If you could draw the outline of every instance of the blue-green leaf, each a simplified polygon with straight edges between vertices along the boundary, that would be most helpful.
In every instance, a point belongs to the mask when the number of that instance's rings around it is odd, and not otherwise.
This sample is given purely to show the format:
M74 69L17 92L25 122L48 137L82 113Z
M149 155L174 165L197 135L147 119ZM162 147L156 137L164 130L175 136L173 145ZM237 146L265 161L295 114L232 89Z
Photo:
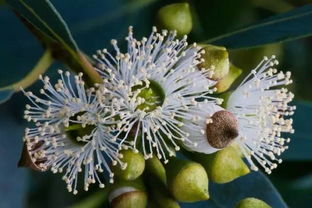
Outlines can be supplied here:
M3 90L1 91L0 89L0 104L5 102L10 99L11 96L13 95L14 91L10 89L6 89L8 90Z
M47 49L37 63L29 73L22 79L16 82L11 84L4 87L0 87L0 103L2 103L6 101L10 98L13 93L18 91L22 88L24 89L28 87L34 83L39 77L39 75L44 73L49 67L52 64L53 60L50 49Z
M224 184L220 184L210 183L209 186L210 199L208 201L204 201L190 204L182 203L182 208L224 208L233 207L242 199L249 197L254 197L263 200L271 206L275 208L286 208L287 206L275 188L264 174L260 172L253 172L245 176L239 178L229 183Z
M78 50L78 48L65 22L61 16L54 7L49 0L6 0L12 9L27 20L34 26L39 30L51 38L55 40L60 43L66 47L71 49Z
M297 107L293 118L294 124L295 133L294 135L290 135L288 136L292 139L289 145L289 149L282 155L283 159L288 160L301 160L299 161L306 160L312 160L312 132L311 128L312 126L310 120L312 117L312 103L304 102L296 102L295 104Z
M16 207L18 208L26 206L24 204L26 195L27 181L27 173L25 169L17 169L17 162L19 158L23 143L22 140L24 129L23 124L15 119L12 113L8 107L10 105L1 105L0 108L0 171L0 207Z
M229 183L223 184L211 184L210 187L211 198L218 204L222 207L234 207L235 204L242 199L249 197L254 197L263 200L271 206L275 208L286 208L287 206L276 189L275 188L264 174L260 172L253 172L245 176L239 178Z
M300 38L311 36L312 32L312 4L294 9L288 12L271 17L262 21L257 24L252 25L227 34L205 41L205 42L220 45L226 46L227 48L234 49L240 48L253 47L271 43L279 42L288 41Z

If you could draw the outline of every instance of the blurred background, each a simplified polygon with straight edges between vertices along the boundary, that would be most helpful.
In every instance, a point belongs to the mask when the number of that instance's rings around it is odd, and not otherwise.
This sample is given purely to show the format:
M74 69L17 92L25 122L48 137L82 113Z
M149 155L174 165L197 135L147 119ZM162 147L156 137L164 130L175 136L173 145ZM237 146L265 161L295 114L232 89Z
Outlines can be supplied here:
M291 136L292 140L289 148L283 156L284 162L269 177L288 205L295 208L306 207L312 204L312 130L312 37L292 41L267 45L250 49L230 50L230 60L247 74L265 55L269 56L275 54L279 59L281 69L292 71L294 83L292 87L295 94L295 103L298 107L294 117L294 124L295 134ZM23 112L26 100L22 93L16 93L5 103L0 105L0 208L13 207L66 207L76 202L90 193L82 193L76 197L66 191L65 186L59 175L54 175L48 172L43 174L22 168L16 168L22 148L22 142L23 132L26 125L23 119ZM135 37L147 36L151 30L151 26L155 24L155 15L161 6L178 1L160 0L55 0L51 1L66 21L80 49L89 55L93 54L97 49L110 48L110 42L112 38L122 41L126 35L128 26L134 26ZM189 37L189 41L201 42L274 15L310 3L312 0L238 0L234 1L220 0L190 0L194 25ZM10 9L0 0L0 88L23 78L35 64L43 52L42 46ZM55 69L60 67L65 68L59 63L55 62L47 72L51 77L55 76ZM41 83L37 83L30 88L36 91Z

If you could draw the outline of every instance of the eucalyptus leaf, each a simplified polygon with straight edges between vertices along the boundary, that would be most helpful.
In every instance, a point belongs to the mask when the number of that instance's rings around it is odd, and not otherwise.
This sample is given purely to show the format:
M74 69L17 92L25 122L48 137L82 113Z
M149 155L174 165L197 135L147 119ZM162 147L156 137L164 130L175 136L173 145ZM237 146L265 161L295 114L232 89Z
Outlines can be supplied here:
M23 79L16 82L5 87L0 88L0 103L2 103L6 101L10 98L13 93L18 91L22 88L24 88L24 89L28 87L32 84L38 79L39 75L44 73L49 67L53 62L53 57L52 59L51 50L47 49L37 63L33 69L29 71L29 72Z
M279 14L264 20L256 24L240 29L236 31L213 38L203 42L208 43L212 43L216 45L222 45L230 49L245 48L250 47L254 47L266 44L278 42L288 41L305 37L311 36L312 32L312 5L310 4L305 6L294 9L285 13Z
M0 171L0 207L6 208L7 207L15 207L17 208L24 207L24 203L26 195L27 183L27 173L25 169L17 169L17 163L22 147L22 140L24 129L24 124L14 118L13 114L7 106L11 105L15 103L10 102L10 104L0 106Z
M34 26L39 30L54 40L61 43L66 47L75 50L79 50L65 22L61 16L49 0L5 0L15 12L20 15L27 20Z
M294 123L295 134L294 135L290 135L288 136L292 139L289 145L289 149L282 155L283 159L288 160L293 160L298 161L307 160L311 161L312 159L312 137L311 124L310 120L312 117L312 103L306 102L295 102L297 103L293 103L297 106L293 119Z
M227 208L228 207L234 207L236 203L242 199L249 197L254 197L264 201L271 206L275 208L286 208L287 206L276 189L275 188L264 174L260 172L253 172L245 176L239 178L229 183L223 184L211 184L210 187L211 198L221 207Z
M22 17L21 19L30 30L49 48L53 51L54 58L59 60L70 66L71 69L76 72L83 72L87 75L86 80L87 84L91 86L95 83L98 83L102 81L98 73L94 69L86 56L81 52L79 50L65 22L49 0L8 0L9 4L16 13Z
M7 89L5 90L0 90L0 104L5 102L10 99L14 92L12 89Z

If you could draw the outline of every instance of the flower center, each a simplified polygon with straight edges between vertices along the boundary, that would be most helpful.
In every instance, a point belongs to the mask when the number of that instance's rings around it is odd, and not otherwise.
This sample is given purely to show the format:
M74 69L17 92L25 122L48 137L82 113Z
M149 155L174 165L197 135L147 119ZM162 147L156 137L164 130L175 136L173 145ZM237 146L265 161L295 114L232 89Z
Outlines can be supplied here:
M143 82L143 84L134 86L132 89L133 92L139 92L136 96L136 101L138 102L137 109L147 112L150 112L154 110L159 106L163 104L165 98L165 94L161 86L156 82L152 80L148 80L147 82Z
M89 125L83 126L82 124L78 123L69 122L69 126L64 128L66 134L71 141L76 144L80 145L84 145L90 141L92 140L92 132L95 128L95 126L93 125ZM70 118L70 120L76 120L78 116L82 115L85 112L80 112Z

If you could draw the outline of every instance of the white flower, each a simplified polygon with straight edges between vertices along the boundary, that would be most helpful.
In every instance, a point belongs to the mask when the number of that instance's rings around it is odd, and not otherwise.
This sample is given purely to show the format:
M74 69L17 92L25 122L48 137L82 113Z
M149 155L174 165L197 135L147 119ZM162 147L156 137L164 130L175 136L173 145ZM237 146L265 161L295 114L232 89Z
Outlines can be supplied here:
M59 70L60 78L55 86L52 86L48 77L40 77L44 84L44 88L40 90L41 97L36 96L30 92L24 92L31 102L31 105L26 105L25 118L26 119L35 123L35 127L31 128L27 128L24 140L27 146L32 162L36 164L41 170L45 170L49 169L53 172L65 172L63 178L67 184L67 189L75 194L77 193L77 181L79 172L83 172L84 182L84 189L88 190L89 184L98 182L100 187L104 187L103 179L104 171L110 175L110 182L113 182L113 174L110 167L111 161L115 166L118 162L122 167L126 166L119 160L118 143L110 132L109 122L106 122L105 117L99 104L95 96L95 89L93 88L86 90L82 78L82 73L74 77L74 81L71 80L72 77L68 71L63 76L63 72Z
M236 140L254 171L258 169L254 162L255 161L263 167L268 174L283 160L276 158L289 147L285 145L291 140L282 138L282 133L293 133L291 116L296 106L289 106L288 103L291 102L294 96L285 88L279 87L292 83L290 72L285 73L279 72L273 67L279 63L274 56L270 58L265 57L261 63L249 74L241 84L231 95L227 103L227 109L235 115L238 121L239 136ZM254 161L251 159L252 155Z
M207 95L214 90L209 88L216 83L207 78L211 75L209 71L197 70L197 65L203 61L200 59L201 53L195 44L189 47L186 41L186 36L181 40L175 39L175 33L164 31L160 34L153 27L153 31L149 38L144 38L140 41L133 38L132 27L129 27L129 34L126 39L128 43L126 53L121 53L117 45L117 41L112 39L112 44L116 52L116 56L111 55L106 49L99 51L94 57L98 62L98 71L103 77L104 83L100 87L101 91L100 93L104 99L103 106L110 107L110 113L120 119L118 126L119 131L116 136L122 139L122 141L131 140L135 151L142 150L146 159L150 157L154 154L161 158L167 163L168 154L173 157L174 151L170 146L173 146L176 151L180 150L179 143L181 141L190 145L197 145L188 138L188 133L182 130L183 120L194 119L193 107L198 104L197 98L205 99L207 103L215 103L220 101ZM110 103L104 102L110 99Z

